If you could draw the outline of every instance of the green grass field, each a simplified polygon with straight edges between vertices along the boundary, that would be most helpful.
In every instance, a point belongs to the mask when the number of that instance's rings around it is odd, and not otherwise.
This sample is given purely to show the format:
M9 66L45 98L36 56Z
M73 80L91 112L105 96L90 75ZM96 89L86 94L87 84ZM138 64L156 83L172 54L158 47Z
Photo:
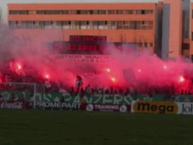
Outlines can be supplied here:
M118 113L102 112L75 112L55 111L33 110L0 110L0 145L188 145L193 144L193 116L172 115L134 114L125 113L125 114Z

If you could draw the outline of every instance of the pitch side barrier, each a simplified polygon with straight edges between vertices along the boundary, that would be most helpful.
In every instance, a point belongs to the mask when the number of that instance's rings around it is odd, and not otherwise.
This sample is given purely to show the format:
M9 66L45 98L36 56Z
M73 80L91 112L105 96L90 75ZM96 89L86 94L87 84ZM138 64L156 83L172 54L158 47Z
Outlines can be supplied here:
M14 101L0 101L0 109L36 109L53 110L65 110L74 111L72 110L81 111L87 111L91 112L94 111L119 112L125 113L130 111L131 106L129 105L108 104L92 104L76 103L62 102L64 103L58 102L32 102Z
M58 102L36 102L16 101L5 101L1 100L0 103L0 109L35 109L56 110L70 110L89 111L89 112L96 111L117 112L123 112L121 113L127 112L138 113L159 114L176 114L193 115L193 103L185 102L178 102L148 101L132 101L132 105L108 104L98 104L88 103L90 104L84 103L78 103L62 102L64 103Z
M91 104L79 103L74 103L62 102L64 103L58 102L35 102L35 109L39 109L52 110L74 110L87 111L91 112L92 111L99 111L116 112L130 112L131 105L126 105L110 104L95 104L89 103Z
M134 97L130 95L112 94L85 94L83 98L78 95L71 95L68 93L45 93L44 89L36 84L24 83L1 83L1 85L5 87L3 90L0 90L0 108L19 109L41 109L64 110L72 110L95 111L101 111L124 112L129 112L140 113L147 113L170 114L193 114L193 99L191 95L180 95L176 96L174 102L168 102L164 101L166 96L160 94L155 95L151 98L146 95L138 95ZM59 103L62 97L66 101L63 103ZM7 91L5 86L9 86L8 87ZM134 101L136 99L139 101Z

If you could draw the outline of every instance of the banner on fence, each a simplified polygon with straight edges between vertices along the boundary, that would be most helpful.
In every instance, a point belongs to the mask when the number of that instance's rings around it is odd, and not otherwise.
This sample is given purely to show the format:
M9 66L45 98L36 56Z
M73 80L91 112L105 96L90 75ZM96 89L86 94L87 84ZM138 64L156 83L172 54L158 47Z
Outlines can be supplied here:
M47 109L60 110L58 109L67 110L80 110L81 108L81 104L79 103L68 103L64 102L66 103L54 102L35 102L35 108L38 109Z
M112 104L127 105L131 105L131 101L135 99L135 98L128 94L129 95L113 94L85 94L84 97L85 103L90 104ZM53 93L45 93L47 94L41 93L36 93L34 94L35 102L58 102L62 99L60 98L63 97L65 98L65 102L76 103L80 103L81 98L80 95L76 95L74 94L72 95L68 93L55 93L51 92ZM32 101L32 97L30 92L26 91L0 91L0 94L2 98L2 100L10 100L12 95L18 97L23 95L25 99L26 102ZM157 94L151 97L148 96L150 95L144 94L140 94L136 96L137 100L146 101L163 101L165 100L165 96L161 94ZM187 102L185 101L193 102L193 98L192 95L180 95L176 96L176 102Z
M130 112L130 105L123 105L107 104L82 104L81 109L84 111L103 111L118 112Z
M178 114L179 110L178 104L174 102L167 102L151 101L132 101L132 105L131 112L138 113L147 113L164 114Z
M71 63L100 63L98 64L103 63L110 63L108 62L112 61L112 57L108 55L78 55L72 54L74 55L69 54L63 55L65 54L58 54L57 56L58 58L62 58Z

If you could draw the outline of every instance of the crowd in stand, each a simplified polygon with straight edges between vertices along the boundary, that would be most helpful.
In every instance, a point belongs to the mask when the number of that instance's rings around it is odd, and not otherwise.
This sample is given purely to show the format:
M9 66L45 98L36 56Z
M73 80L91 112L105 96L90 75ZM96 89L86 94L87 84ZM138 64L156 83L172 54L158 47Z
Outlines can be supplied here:
M160 94L173 95L175 94L190 95L193 93L193 90L191 89L192 83L193 85L192 81L189 81L189 87L184 88L176 84L168 86L148 86L148 83L137 86L128 87L126 86L121 88L121 87L96 88L92 88L92 84L85 87L81 87L83 86L81 84L78 88L76 85L72 87L71 88L66 86L65 83L61 82L57 82L51 81L48 79L41 77L37 72L30 72L28 75L27 71L23 72L19 72L19 67L17 71L11 67L10 66L10 62L9 64L5 64L4 67L1 67L0 74L1 81L0 86L0 90L5 90L7 91L12 90L23 91L27 90L33 92L34 88L34 86L29 84L30 85L24 84L15 84L18 83L35 83L40 86L43 86L41 87L36 87L37 91L45 91L46 93L55 92L68 92L71 94L79 94L77 93L84 95L85 93L100 94L120 94L125 95L130 94L134 95L143 94L148 94L150 97L156 94ZM21 66L24 67L22 68L27 70L27 67L28 66ZM11 82L15 82L12 85ZM29 69L28 69L29 71L33 71Z

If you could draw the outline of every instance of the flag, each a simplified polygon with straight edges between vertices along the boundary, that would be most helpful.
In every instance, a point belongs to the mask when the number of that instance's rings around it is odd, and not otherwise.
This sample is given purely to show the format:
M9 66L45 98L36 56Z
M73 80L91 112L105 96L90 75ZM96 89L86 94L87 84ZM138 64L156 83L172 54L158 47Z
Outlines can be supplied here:
M136 77L132 69L130 68L126 68L128 69L124 69L123 72L122 70L124 78L127 83L132 83L136 82Z

